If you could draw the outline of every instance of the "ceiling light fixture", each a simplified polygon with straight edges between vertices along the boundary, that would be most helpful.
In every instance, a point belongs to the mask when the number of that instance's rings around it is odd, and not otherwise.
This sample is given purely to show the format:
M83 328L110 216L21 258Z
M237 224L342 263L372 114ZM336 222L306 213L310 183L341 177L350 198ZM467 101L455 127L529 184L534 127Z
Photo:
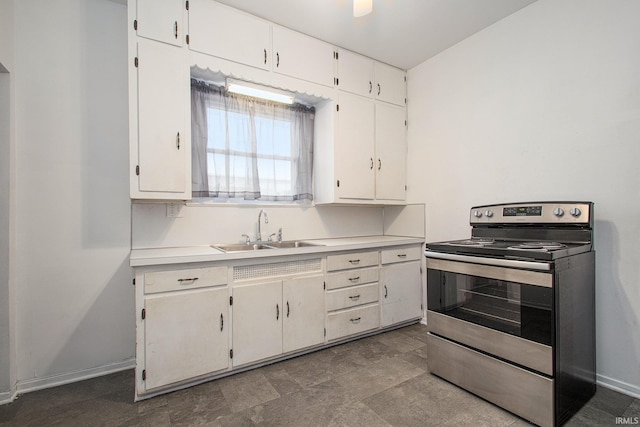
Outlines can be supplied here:
M366 15L372 12L372 4L373 0L353 0L353 17L361 17Z
M247 82L230 79L226 79L226 87L229 92L240 94L247 96L263 99L286 104L293 104L294 100L294 96L290 93L262 86Z

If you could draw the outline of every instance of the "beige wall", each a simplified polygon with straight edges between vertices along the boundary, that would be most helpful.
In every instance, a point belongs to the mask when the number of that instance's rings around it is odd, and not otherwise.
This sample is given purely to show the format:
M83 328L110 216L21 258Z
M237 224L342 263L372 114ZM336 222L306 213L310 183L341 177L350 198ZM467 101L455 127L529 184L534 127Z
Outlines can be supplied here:
M426 202L427 242L469 236L468 209L475 204L521 201L580 199L594 201L596 218L595 245L597 252L597 370L600 383L640 396L640 332L640 178L640 54L639 2L635 0L540 0L412 69L408 72L409 156L409 202Z

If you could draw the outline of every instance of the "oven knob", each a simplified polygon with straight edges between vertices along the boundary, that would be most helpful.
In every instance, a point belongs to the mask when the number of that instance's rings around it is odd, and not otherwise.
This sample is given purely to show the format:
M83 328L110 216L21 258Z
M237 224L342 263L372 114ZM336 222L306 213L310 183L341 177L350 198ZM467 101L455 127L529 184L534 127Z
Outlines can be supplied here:
M485 213L485 216L489 218L493 216L493 212L489 210L488 209Z
M477 218L483 217L482 216L482 212L477 210L475 211L474 211L473 215Z
M573 208L570 210L570 214L575 217L579 217L581 214L581 210L578 208Z
M564 214L565 213L563 209L561 208L557 208L552 212L558 217L562 217Z

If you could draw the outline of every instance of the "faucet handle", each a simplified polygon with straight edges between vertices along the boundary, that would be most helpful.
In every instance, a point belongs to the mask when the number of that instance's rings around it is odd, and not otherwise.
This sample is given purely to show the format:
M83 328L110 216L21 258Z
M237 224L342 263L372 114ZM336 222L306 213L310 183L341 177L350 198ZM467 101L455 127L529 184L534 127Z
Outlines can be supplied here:
M271 233L268 237L268 242L272 242L273 241L272 237L277 235L275 234L277 233Z
M245 234L242 234L242 237L245 237L245 244L250 244L250 239L249 235Z
M281 243L283 238L282 231L282 227L280 227L277 234L277 238L278 242L280 242Z

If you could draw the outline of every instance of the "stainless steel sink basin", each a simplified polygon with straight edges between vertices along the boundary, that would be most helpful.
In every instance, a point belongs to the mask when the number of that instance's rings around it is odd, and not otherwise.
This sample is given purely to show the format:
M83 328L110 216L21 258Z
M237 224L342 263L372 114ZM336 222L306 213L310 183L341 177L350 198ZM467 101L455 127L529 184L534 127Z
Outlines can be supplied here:
M318 244L302 241L285 241L281 242L267 242L248 244L239 243L231 244L214 244L210 246L227 253L234 252L241 252L268 249L283 249L316 246L323 246Z
M284 241L282 242L271 242L265 243L269 246L275 248L295 248L315 246L321 246L314 243L312 243L304 241Z
M210 245L214 248L220 250L224 252L239 252L259 250L268 249L273 249L273 248L262 243L246 244L239 243L237 244L218 244Z

